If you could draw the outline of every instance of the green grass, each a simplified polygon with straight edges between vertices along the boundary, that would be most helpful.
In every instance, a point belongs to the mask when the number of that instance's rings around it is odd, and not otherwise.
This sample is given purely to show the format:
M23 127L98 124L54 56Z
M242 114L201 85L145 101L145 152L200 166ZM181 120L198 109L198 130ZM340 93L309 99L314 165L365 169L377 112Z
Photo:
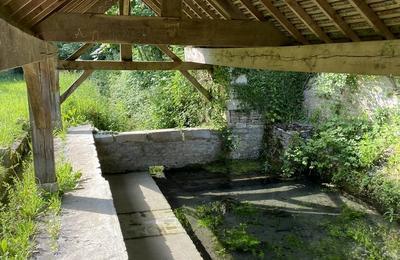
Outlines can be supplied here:
M64 126L75 126L80 124L89 123L101 130L121 131L128 130L130 126L125 107L120 102L112 102L106 97L100 94L98 89L90 79L84 82L62 105L62 114L64 122ZM66 90L78 76L78 74L74 73L65 72L61 74L60 83L61 92Z
M130 128L130 121L126 113L126 109L121 103L115 102L110 102L105 96L101 95L98 89L91 80L86 80L67 100L61 107L64 124L65 127L74 126L81 124L89 123L102 130L122 131ZM0 147L8 147L17 139L26 133L28 126L28 106L26 84L22 79L17 79L13 80L12 77L8 77L0 81ZM60 75L60 86L62 94L79 76L79 73L63 72Z
M15 176L13 184L5 184L7 187L7 202L0 205L0 259L27 259L31 255L34 245L32 239L37 230L37 218L45 214L49 216L48 231L54 241L58 235L60 225L56 218L61 208L61 195L65 192L74 188L80 176L79 172L73 172L71 166L67 163L62 162L57 165L57 177L59 180L59 192L49 194L38 187L36 183L32 162L29 161L20 177Z
M7 147L15 141L15 139L19 138L27 131L24 129L24 125L28 120L28 107L27 94L25 82L20 80L16 81L7 80L9 81L0 81L0 147Z

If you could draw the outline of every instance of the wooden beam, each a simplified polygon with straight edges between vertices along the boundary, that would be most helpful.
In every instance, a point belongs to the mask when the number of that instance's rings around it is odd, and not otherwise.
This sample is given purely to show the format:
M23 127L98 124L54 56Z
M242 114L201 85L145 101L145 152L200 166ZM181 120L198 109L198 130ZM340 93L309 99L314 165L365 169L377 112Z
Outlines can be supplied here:
M367 21L378 33L382 34L385 38L389 40L396 39L396 38L393 34L380 18L378 16L368 5L365 0L349 0L350 2L360 13Z
M0 18L0 70L9 69L17 67L34 62L40 61L52 56L57 56L57 50L54 46L28 34L15 27L11 25L7 22Z
M0 7L0 19L1 19L23 32L24 32L29 35L35 36L34 32L29 28L25 25L23 25L10 16L11 10L9 7L4 5L5 6Z
M290 9L297 15L300 20L302 20L305 25L318 37L323 41L327 43L331 43L333 42L328 36L317 24L305 10L298 4L296 0L285 0L285 1Z
M201 70L210 69L210 66L206 65L189 62L158 62L154 61L146 62L135 62L113 61L59 61L57 68L60 70L148 70L152 71L161 70Z
M52 80L51 76L55 71L55 64L50 58L45 60L23 66L25 79L27 84L29 105L31 126L32 130L32 141L33 155L35 175L37 180L45 189L53 191L57 189L55 167L52 120L50 111L52 106L51 99Z
M153 44L164 44L187 45L210 46L240 47L245 46L275 46L284 45L288 43L287 37L269 22L241 21L210 20L198 19L185 20L161 17L108 16L104 15L70 14L58 13L37 25L35 29L42 38L48 41L85 42L124 43Z
M132 61L132 44L120 44L120 60L123 61ZM131 13L131 9L130 0L119 0L119 7L120 15L127 16L129 16Z
M390 75L400 75L400 40L393 40L389 41L381 41L359 42L327 44L280 47L244 48L185 48L185 55L187 61L213 65L247 68L276 70L281 71L320 72L346 73L361 74Z
M212 97L209 91L204 88L193 75L191 75L188 71L184 70L179 70L182 75L194 86L196 90L200 92L205 98L206 100L210 102L212 99Z
M261 2L267 10L284 28L299 42L303 44L309 44L309 42L294 26L286 17L283 13L279 11L279 9L274 6L271 0L261 0Z
M325 14L328 18L330 18L340 31L346 36L353 41L360 41L360 39L358 36L350 27L336 12L330 4L325 0L313 0L320 8Z
M168 17L181 18L182 16L182 0L161 0L161 16L164 17Z
M72 61L77 59L81 56L87 51L92 48L95 44L91 43L86 43L82 45L76 50L76 51L69 56L66 60Z
M194 76L190 74L187 70L182 70L181 68L180 72L195 88L198 91L209 101L210 101L212 100L212 96L210 92L201 85ZM164 45L157 45L157 47L161 50L169 57L175 62L182 62L182 60L166 46Z
M61 95L60 100L61 105L68 97L72 95L77 88L91 75L92 75L93 71L91 70L87 70L83 72L76 81L72 83L70 87Z

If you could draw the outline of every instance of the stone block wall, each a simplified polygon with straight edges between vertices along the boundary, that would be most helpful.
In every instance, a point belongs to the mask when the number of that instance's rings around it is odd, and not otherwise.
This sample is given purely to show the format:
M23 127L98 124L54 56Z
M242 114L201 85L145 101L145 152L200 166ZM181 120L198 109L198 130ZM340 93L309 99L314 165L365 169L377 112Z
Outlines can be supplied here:
M228 126L231 131L235 148L230 154L231 159L258 159L262 153L263 147L264 130L265 126L262 116L257 111L246 111L241 108L240 101L236 99L235 94L233 92L229 94L231 98L227 104L227 118ZM247 84L247 78L244 74L237 77L232 83L238 85Z
M218 160L221 153L221 141L218 132L213 130L207 129L190 128L188 129L171 129L144 131L127 132L116 134L95 134L95 140L100 161L103 173L119 173L146 170L151 166L163 166L167 168L177 168L195 164L207 163Z

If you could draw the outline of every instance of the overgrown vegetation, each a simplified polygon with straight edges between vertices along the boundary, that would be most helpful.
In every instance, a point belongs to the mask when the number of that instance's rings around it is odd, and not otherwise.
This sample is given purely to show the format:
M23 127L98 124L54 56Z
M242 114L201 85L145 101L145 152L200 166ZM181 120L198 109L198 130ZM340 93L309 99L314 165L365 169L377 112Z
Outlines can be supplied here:
M32 239L37 229L37 218L47 215L50 215L49 231L56 239L60 227L56 219L55 219L61 208L61 197L63 193L75 188L78 180L80 177L80 172L73 172L71 167L68 163L62 162L57 165L57 176L59 183L59 191L55 193L50 193L46 192L37 186L33 168L32 161L25 162L24 170L22 174L14 177L12 184L5 184L7 189L7 200L0 205L0 224L1 228L0 232L1 236L0 247L0 258L11 259L27 259L31 254L34 247Z
M240 75L246 75L247 79L247 83L243 84L239 82L233 82L232 87L237 97L243 104L245 109L257 111L263 115L267 124L283 122L290 122L304 118L302 104L303 106L303 92L311 75L306 73L268 71L264 70L256 70L234 69L231 74L234 78Z
M181 221L183 220L185 228L192 230L186 216L194 216L201 227L210 229L217 239L214 250L220 254L221 258L246 258L289 259L296 258L307 259L397 259L400 252L400 234L397 228L374 218L362 210L357 210L346 205L342 206L340 213L336 216L328 216L321 218L299 214L292 214L276 209L265 208L259 205L255 205L246 202L242 203L228 199L209 203L196 207L194 213L187 208L183 207L175 211ZM280 232L273 231L272 227Z
M400 220L400 156L400 138L399 134L400 126L399 108L376 109L374 113L356 115L348 115L345 108L337 110L337 114L329 119L315 122L315 133L308 141L300 138L295 138L283 159L283 173L287 176L291 176L297 173L306 173L311 176L317 176L327 181L331 181L339 186L368 200L376 206L391 220ZM336 86L328 90L324 83L323 92L330 93L329 97L336 94ZM358 82L351 78L354 85L352 91L356 91ZM339 89L345 88L342 85Z
M246 222L240 223L236 226L229 226L225 217L226 217L229 212L245 217L255 213L256 209L250 204L243 204L232 201L217 201L211 203L199 206L196 209L196 216L198 219L200 226L208 228L213 232L223 247L220 251L221 254L225 253L225 249L229 252L237 251L238 252L248 252L255 256L262 257L263 253L261 249L261 241L253 235L249 233L247 226L254 223Z

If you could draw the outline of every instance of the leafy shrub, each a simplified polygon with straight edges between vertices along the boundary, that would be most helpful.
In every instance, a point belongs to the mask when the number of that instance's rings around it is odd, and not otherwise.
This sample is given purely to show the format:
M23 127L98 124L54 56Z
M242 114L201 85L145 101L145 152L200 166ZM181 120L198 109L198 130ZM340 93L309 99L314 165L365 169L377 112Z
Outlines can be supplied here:
M284 156L284 166L283 171L286 176L291 176L297 172L306 170L320 174L322 178L327 179L333 178L338 181L344 178L350 177L349 174L352 170L361 166L359 151L359 142L364 134L369 128L368 122L362 119L351 119L345 120L335 119L325 123L318 128L315 135L309 140L305 142L299 139L293 143Z
M259 248L261 241L247 232L247 225L242 223L240 223L238 227L230 228L232 229L227 229L224 231L223 240L224 245L226 246L228 250L237 251L247 252L249 251L255 254Z
M297 173L307 173L335 183L373 201L376 206L380 209L392 220L400 220L400 164L400 135L400 118L397 110L391 111L387 110L383 118L381 111L373 118L368 120L364 118L340 119L331 120L323 124L316 129L316 134L310 139L306 141L299 139L295 140L285 154L283 160L283 175L290 176Z

